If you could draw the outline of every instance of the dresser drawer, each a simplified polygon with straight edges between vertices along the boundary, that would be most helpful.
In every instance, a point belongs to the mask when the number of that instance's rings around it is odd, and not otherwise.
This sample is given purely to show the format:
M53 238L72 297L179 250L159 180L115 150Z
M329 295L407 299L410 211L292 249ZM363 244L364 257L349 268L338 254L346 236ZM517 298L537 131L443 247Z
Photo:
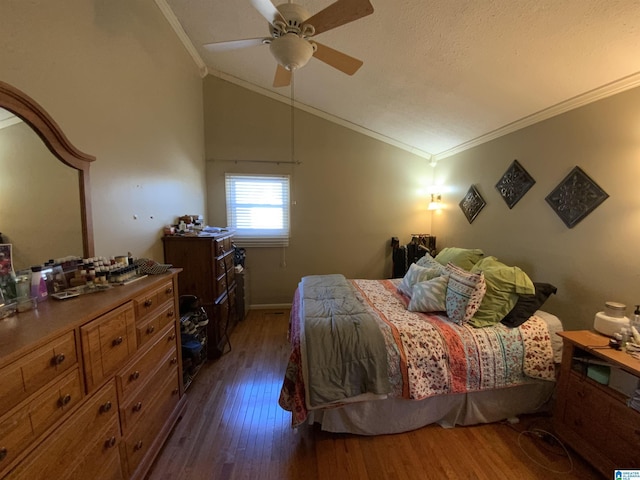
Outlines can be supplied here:
M154 397L162 386L163 382L177 374L177 365L175 352L169 352L159 362L160 368L156 370L144 385L144 388L137 389L136 391L128 395L126 401L121 402L120 409L120 413L121 423L124 435L131 431L140 419L144 417L147 410L152 403Z
M79 370L75 368L43 388L34 398L9 412L0 421L0 474L4 473L6 469L29 445L79 403L82 398L82 391Z
M51 341L0 370L0 415L2 415L33 393L60 374L77 365L77 355L74 332L73 331Z
M174 322L176 313L174 303L172 300L164 304L158 311L158 313L149 316L140 322L136 322L136 335L138 348L140 347L145 343L153 338L167 325Z
M229 272L233 270L234 266L234 258L232 252L231 252L222 257L217 258L215 264L215 271L216 279L226 274L224 272Z
M86 452L80 464L75 467L64 480L125 480L119 448L121 441L119 434L117 418L114 418L105 431L100 433L97 437L98 441L92 443L93 448Z
M612 403L609 418L608 418L612 441L603 445L603 449L607 451L614 463L622 468L631 468L636 469L640 468L640 412L633 409L622 403Z
M130 301L122 306L81 327L82 351L85 369L85 380L88 393L98 386L111 375L115 373L136 350L136 341L135 322L133 306Z
M175 325L171 324L161 331L157 338L145 345L146 350L137 358L122 369L116 376L116 380L119 397L123 403L127 403L130 399L130 397L137 389L142 388L155 373L159 369L164 369L175 368L178 363ZM168 365L161 364L161 360L168 355L169 357Z
M232 236L221 238L216 238L214 241L214 248L215 256L221 256L228 252L232 251Z
M26 479L67 478L69 472L78 471L84 462L90 461L95 471L101 468L102 457L88 457L89 453L99 452L107 458L110 451L117 448L121 437L118 422L116 393L114 383L110 382L97 392L82 406L76 411L74 416L61 426L55 433L51 435L41 444L14 469L10 472L7 478L22 480ZM82 477L76 474L76 478L91 478L86 476Z
M125 459L128 469L129 475L133 474L142 460L147 454L154 440L177 405L179 400L179 395L178 374L176 369L174 374L165 380L152 398L148 407L141 415L135 426L129 433L124 436L123 448Z
M134 299L136 318L139 320L146 316L151 314L156 311L166 302L174 299L174 289L173 282L169 280L161 286Z

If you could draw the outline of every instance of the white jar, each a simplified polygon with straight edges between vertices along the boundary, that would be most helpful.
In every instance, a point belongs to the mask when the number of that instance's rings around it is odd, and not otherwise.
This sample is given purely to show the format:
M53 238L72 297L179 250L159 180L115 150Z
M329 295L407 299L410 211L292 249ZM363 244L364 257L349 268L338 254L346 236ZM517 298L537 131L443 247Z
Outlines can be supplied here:
M605 311L599 312L595 315L594 324L594 329L600 333L607 336L613 337L615 333L620 333L622 329L630 326L629 318L625 316L626 310L626 305L615 302L605 302Z

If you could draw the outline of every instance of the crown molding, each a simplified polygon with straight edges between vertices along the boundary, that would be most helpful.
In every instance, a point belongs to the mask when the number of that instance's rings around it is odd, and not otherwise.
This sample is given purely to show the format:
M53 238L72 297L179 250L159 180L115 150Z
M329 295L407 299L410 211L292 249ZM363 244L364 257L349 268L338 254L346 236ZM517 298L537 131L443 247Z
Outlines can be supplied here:
M207 67L184 30L182 26L170 7L165 0L154 0L156 4L176 34L183 45L194 61L199 70L201 78L203 78L207 75L208 71Z
M636 87L640 86L640 71L628 76L574 97L550 107L525 117L486 134L434 155L435 162L448 157L529 126L569 111L617 94Z

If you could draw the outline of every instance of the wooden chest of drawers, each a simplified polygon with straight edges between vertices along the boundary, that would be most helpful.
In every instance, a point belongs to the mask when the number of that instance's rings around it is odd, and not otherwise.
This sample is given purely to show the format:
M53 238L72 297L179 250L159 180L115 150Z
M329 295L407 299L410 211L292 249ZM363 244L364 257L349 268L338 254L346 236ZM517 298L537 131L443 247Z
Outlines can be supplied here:
M563 356L553 420L557 434L604 475L609 478L616 469L640 469L640 412L627 406L627 397L613 388L596 382L587 376L586 367L590 361L609 364L611 368L620 368L632 375L640 378L640 361L623 352L607 348L609 338L590 331L567 331L559 334L564 338Z
M132 284L62 302L50 300L39 305L38 310L22 313L0 323L0 479L139 479L143 478L185 406L179 355L180 343L177 309L177 269L172 269L170 273L144 279Z
M169 236L163 238L164 246L165 262L183 269L179 277L180 295L189 294L198 297L210 320L207 328L209 349L208 354L210 358L216 358L223 352L230 333L238 320L235 297L235 271L234 266L233 233L223 233L211 237Z

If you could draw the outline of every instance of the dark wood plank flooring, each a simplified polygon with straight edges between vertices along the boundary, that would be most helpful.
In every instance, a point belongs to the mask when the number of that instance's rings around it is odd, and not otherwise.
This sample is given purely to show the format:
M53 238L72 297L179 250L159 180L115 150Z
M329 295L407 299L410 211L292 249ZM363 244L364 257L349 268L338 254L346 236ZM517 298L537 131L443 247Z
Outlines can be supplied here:
M288 311L268 311L252 310L231 335L232 350L219 359L204 366L187 392L189 400L186 413L176 426L148 476L148 480L253 479L331 480L348 479L534 479L596 479L600 476L571 450L568 458L562 446L522 432L526 430L552 430L549 416L525 416L515 426L504 423L448 429L433 425L408 433L372 437L326 433L311 425L291 430L289 414L281 409L277 402L289 350L287 339Z

